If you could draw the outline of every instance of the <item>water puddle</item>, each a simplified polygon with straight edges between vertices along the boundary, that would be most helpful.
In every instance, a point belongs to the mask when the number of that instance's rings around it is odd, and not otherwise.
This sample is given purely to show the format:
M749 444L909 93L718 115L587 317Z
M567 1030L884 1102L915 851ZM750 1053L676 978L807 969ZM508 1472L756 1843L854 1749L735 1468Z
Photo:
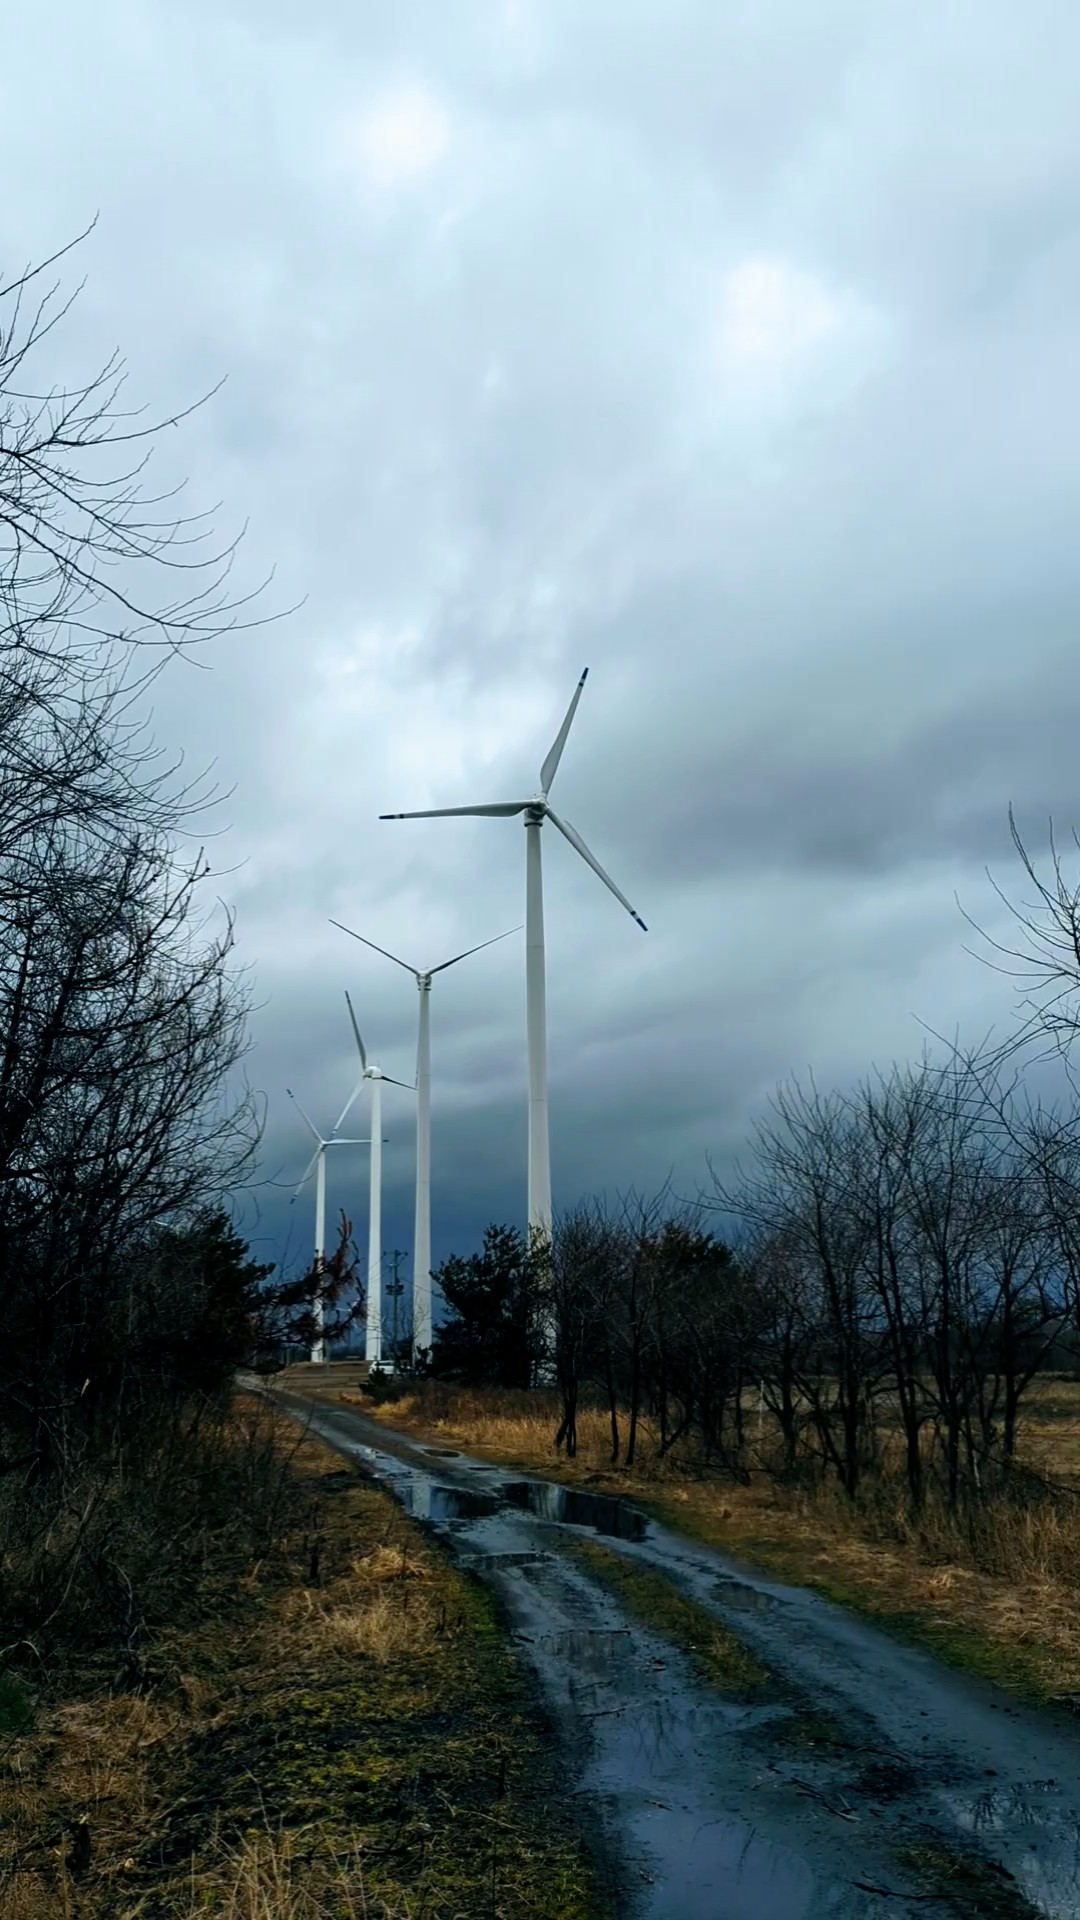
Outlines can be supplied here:
M742 1582L725 1577L716 1581L714 1587L715 1597L726 1605L749 1611L765 1611L775 1606L776 1602L773 1596L748 1586Z
M1005 1862L1028 1900L1041 1912L1055 1917L1080 1913L1080 1822L1054 1778L991 1785L972 1795L949 1794L948 1798L960 1828L974 1837L994 1837L993 1854Z
M547 1521L584 1527L609 1536L630 1541L644 1540L650 1525L645 1515L614 1496L584 1492L548 1482L534 1481L510 1481L501 1483L498 1490L502 1498L508 1505L530 1512Z
M774 1832L764 1806L758 1819L725 1806L722 1761L742 1710L729 1703L691 1702L675 1681L662 1701L647 1705L639 1700L601 1710L593 1722L597 1742L589 1783L601 1798L620 1804L631 1836L631 1853L642 1850L638 1871L648 1890L642 1905L657 1920L807 1920L811 1914L862 1915L865 1907L851 1888L833 1880L823 1860Z
M744 1587L708 1555L670 1537L635 1506L608 1492L507 1475L506 1469L471 1461L451 1448L373 1445L345 1418L322 1414L312 1423L389 1492L412 1518L441 1528L463 1565L495 1581L516 1641L543 1691L553 1720L567 1735L567 1791L586 1796L589 1821L600 1828L626 1913L638 1920L864 1920L878 1920L880 1902L868 1883L884 1881L878 1839L834 1790L835 1762L800 1750L795 1762L774 1763L768 1727L792 1712L781 1699L741 1701L704 1687L679 1650L627 1617L616 1599L566 1550L557 1528L579 1528L620 1543L627 1556L664 1566L720 1613L723 1603L761 1609L744 1617L747 1638L775 1633L772 1597ZM1047 1775L1061 1770L1048 1762L1031 1771ZM1072 1909L1044 1905L1055 1920ZM1030 1829L1023 1830L1023 1849L1029 1859ZM1006 1784L988 1776L974 1786Z
M496 1497L453 1486L436 1483L421 1477L409 1478L402 1476L394 1486L395 1495L412 1518L439 1523L470 1520L489 1516L497 1511L500 1503Z
M511 1549L477 1553L467 1553L458 1555L458 1565L476 1571L504 1571L512 1568L531 1567L550 1561L551 1556L543 1550L516 1550Z

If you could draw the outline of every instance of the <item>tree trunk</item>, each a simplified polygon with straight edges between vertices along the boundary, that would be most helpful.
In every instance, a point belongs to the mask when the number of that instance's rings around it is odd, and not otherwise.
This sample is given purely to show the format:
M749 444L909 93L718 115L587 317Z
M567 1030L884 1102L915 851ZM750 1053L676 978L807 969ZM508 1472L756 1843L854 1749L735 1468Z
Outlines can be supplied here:
M610 1354L605 1355L605 1379L609 1412L611 1439L611 1464L615 1466L619 1462L620 1448L620 1435L618 1419L617 1399Z

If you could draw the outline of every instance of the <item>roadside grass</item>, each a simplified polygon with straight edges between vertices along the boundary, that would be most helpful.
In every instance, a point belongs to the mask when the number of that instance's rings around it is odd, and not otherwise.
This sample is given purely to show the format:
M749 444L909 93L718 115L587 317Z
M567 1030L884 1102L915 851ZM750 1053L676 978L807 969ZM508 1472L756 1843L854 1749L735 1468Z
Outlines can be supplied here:
M347 1851L329 1852L319 1836L302 1831L256 1834L227 1850L208 1881L193 1879L185 1920L204 1920L211 1913L219 1920L337 1920L407 1920L419 1910L411 1906L368 1901L362 1856Z
M1021 1464L1055 1478L1059 1491L988 1503L984 1511L965 1520L931 1499L917 1521L907 1512L901 1486L889 1478L853 1504L829 1484L809 1490L783 1485L766 1472L752 1472L748 1485L704 1468L696 1457L675 1451L661 1461L647 1424L642 1430L640 1458L633 1470L611 1466L608 1414L594 1407L579 1417L579 1451L574 1461L554 1452L558 1397L547 1389L529 1393L456 1389L434 1382L379 1408L348 1387L333 1391L388 1425L498 1461L507 1467L630 1497L659 1521L792 1583L809 1586L949 1661L1040 1703L1080 1698L1080 1615L1076 1607L1076 1570L1080 1563L1080 1441L1080 1383L1054 1377L1037 1385L1028 1396L1021 1434ZM768 1420L760 1426L756 1404L746 1415L751 1449L771 1446Z
M662 1572L628 1559L617 1551L588 1539L567 1536L561 1549L592 1572L634 1618L687 1653L704 1680L735 1700L750 1700L767 1688L778 1685L769 1669L701 1604L678 1591Z
M181 1609L144 1650L140 1691L115 1693L100 1658L66 1659L53 1679L29 1669L0 1683L0 1920L188 1920L210 1915L239 1920L450 1920L462 1914L493 1920L585 1920L603 1909L598 1870L574 1818L553 1744L488 1596L379 1490L343 1469L328 1448L279 1419L281 1445L292 1455L274 1545L259 1556L231 1549L228 1537L202 1544L197 1607ZM254 1400L239 1408L237 1422L275 1418Z
M833 1755L851 1746L836 1718L806 1698L761 1660L701 1603L677 1590L660 1570L642 1565L604 1544L569 1535L562 1543L562 1551L588 1569L641 1624L688 1655L700 1678L733 1701L754 1704L767 1696L785 1711L768 1725L768 1738L773 1748Z

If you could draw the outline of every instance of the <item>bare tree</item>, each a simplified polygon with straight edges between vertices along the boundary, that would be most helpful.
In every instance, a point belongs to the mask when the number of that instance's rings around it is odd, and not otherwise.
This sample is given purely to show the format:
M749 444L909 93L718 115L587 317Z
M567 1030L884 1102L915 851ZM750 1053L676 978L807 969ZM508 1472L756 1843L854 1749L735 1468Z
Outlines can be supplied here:
M247 989L233 967L231 916L201 904L210 869L203 854L178 852L211 796L158 754L144 724L142 694L164 660L234 624L251 602L227 597L234 544L214 547L209 520L180 514L176 493L151 493L145 466L156 439L182 415L152 423L121 407L123 368L116 356L72 389L35 376L71 306L46 279L52 261L0 283L0 1274L5 1304L5 1340L0 1353L0 1457L32 1456L39 1476L64 1463L70 1448L117 1435L141 1398L136 1383L147 1236L197 1217L246 1175L258 1136L258 1115L250 1094L225 1094L246 1048Z
M850 1496L858 1489L872 1414L872 1398L880 1369L876 1309L863 1280L872 1226L867 1213L860 1128L843 1099L791 1082L773 1097L771 1116L759 1124L754 1138L751 1169L733 1184L714 1179L714 1203L795 1261L800 1326L796 1351L799 1390L809 1408L824 1458Z
M561 1416L554 1443L557 1451L565 1448L568 1459L577 1456L577 1418L583 1381L590 1378L605 1339L603 1306L610 1269L612 1242L610 1227L599 1207L583 1205L559 1217L545 1255L545 1307L552 1331L556 1380L561 1397Z
M1008 813L1010 836L1032 897L1014 902L989 874L990 883L1017 929L1015 946L994 939L965 911L964 916L986 950L976 950L976 957L1016 983L1020 1021L1018 1029L998 1052L1008 1058L1036 1039L1047 1042L1050 1049L1066 1056L1080 1030L1080 882L1068 877L1052 819L1048 827L1049 871L1045 878L1023 838L1011 806ZM1070 836L1079 854L1080 840L1075 829Z
M71 387L38 381L36 369L75 304L79 288L64 297L54 271L86 237L86 233L44 261L0 280L0 614L9 640L54 668L57 662L105 677L116 664L116 648L148 647L171 654L217 636L255 606L257 595L230 598L229 581L238 541L216 541L212 514L181 512L179 487L155 494L148 485L148 463L163 434L191 415L204 401L155 419L122 404L127 372L118 351Z

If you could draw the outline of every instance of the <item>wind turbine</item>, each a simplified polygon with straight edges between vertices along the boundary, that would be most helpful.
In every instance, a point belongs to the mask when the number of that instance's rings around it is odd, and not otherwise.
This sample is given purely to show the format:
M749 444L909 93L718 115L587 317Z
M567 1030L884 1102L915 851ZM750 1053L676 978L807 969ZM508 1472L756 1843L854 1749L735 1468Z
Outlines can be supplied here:
M290 1088L286 1088L288 1096L296 1107L316 1142L315 1151L291 1198L293 1205L315 1169L316 1175L316 1196L314 1266L317 1275L321 1278L325 1264L326 1164L326 1153L333 1146L359 1146L371 1143L358 1139L346 1139L339 1136L337 1129L345 1118L346 1107L329 1137L322 1137ZM324 1304L321 1287L317 1290L314 1305L314 1329L311 1356L312 1363L320 1364L326 1361L326 1347L324 1333Z
M552 1215L547 1079L544 935L540 828L548 819L604 883L644 932L644 921L589 850L577 831L550 806L548 797L589 671L584 669L561 726L541 769L539 790L530 799L380 815L381 820L463 816L510 817L523 814L526 833L526 986L529 1092L528 1147L528 1221L530 1233L550 1238Z
M331 923L413 975L419 992L419 1011L416 1088L417 1092L416 1160L413 1271L413 1354L430 1349L433 1337L431 1274L430 1124L431 1065L430 1048L430 996L432 976L520 930L516 928L477 945L424 972L334 919Z
M369 1062L348 991L345 997L361 1063L361 1075L341 1116L340 1125L366 1082L369 1086L371 1103L370 1130L371 1135L367 1293L366 1358L373 1365L381 1364L382 1355L381 1240L381 1089L385 1082L415 1091L414 1087L385 1075L377 1064Z

